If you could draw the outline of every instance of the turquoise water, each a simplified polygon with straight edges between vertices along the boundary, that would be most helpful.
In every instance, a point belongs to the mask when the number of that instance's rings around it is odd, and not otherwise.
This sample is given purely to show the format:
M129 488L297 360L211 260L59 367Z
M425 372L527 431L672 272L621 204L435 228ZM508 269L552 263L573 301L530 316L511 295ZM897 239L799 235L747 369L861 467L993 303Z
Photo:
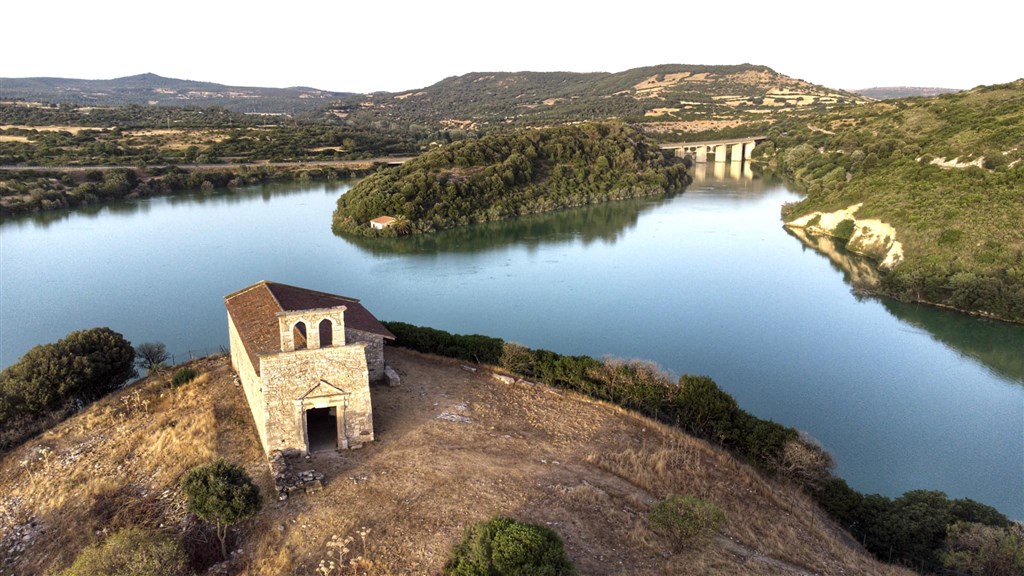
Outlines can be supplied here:
M652 359L674 373L709 374L750 412L808 431L836 457L839 473L860 490L894 496L913 488L937 489L990 504L1017 519L1024 517L1024 329L929 308L853 295L841 269L782 230L778 206L798 197L783 187L744 175L710 171L683 195L620 202L421 237L381 241L341 239L330 234L330 214L345 185L265 187L218 194L145 200L84 211L11 219L0 224L0 365L8 366L33 345L54 341L73 330L103 325L121 332L133 342L163 341L177 358L214 352L228 344L223 296L263 278L360 298L375 315L465 333L482 333L566 353Z

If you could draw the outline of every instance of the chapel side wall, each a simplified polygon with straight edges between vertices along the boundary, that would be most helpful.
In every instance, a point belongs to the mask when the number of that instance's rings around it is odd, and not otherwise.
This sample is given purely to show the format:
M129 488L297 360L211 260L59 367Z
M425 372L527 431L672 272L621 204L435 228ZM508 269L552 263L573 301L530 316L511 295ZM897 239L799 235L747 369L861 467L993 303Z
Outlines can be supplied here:
M351 343L358 342L362 342L366 344L366 358L368 366L370 382L379 382L385 379L384 342L384 337L376 334L346 327L345 332L346 342Z
M248 404L254 420L259 437L265 451L269 453L269 447L267 442L266 417L266 409L262 391L262 382L250 360L230 314L228 314L229 338L232 367L238 375Z
M299 399L323 380L349 393L345 412L346 432L350 448L374 440L365 346L361 344L350 345L304 350L261 356L261 374L266 384L265 388L267 411L267 452L292 448L305 452L306 446L302 421L304 410L313 407L316 402L312 399L300 404Z

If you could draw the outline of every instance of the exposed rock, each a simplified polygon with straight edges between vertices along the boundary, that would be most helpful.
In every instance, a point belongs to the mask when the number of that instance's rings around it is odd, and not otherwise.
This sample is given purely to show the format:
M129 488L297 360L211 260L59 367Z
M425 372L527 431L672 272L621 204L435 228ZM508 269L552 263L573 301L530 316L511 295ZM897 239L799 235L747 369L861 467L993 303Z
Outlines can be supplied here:
M386 379L388 386L394 387L400 385L400 377L397 371L389 365L386 365L384 370Z
M505 384L512 384L517 380L513 377L497 373L491 374L494 379Z
M810 235L835 237L837 227L846 220L852 220L854 224L852 235L847 242L846 250L872 259L879 262L878 267L886 270L891 269L903 261L903 248L901 243L896 240L896 231L894 227L877 219L856 219L855 214L863 205L859 203L847 208L828 213L822 212L814 212L788 222L784 226L791 229L803 229Z

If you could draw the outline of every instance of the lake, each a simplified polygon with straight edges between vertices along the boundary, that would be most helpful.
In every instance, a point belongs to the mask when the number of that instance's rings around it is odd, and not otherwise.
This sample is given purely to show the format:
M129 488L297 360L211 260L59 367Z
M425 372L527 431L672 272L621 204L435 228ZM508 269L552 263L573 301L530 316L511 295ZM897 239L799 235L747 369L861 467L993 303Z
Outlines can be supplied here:
M1024 519L1024 327L983 320L926 307L854 295L841 266L805 246L781 227L779 206L798 197L780 184L720 165L707 167L685 194L619 202L413 238L348 240L331 235L330 220L336 199L348 184L269 186L209 194L142 200L92 209L8 219L0 225L0 365L8 366L34 345L58 340L72 330L108 325L135 343L162 340L177 359L216 352L228 344L224 295L264 279L360 298L376 316L465 333L480 333L569 354L651 359L673 373L709 374L748 411L809 432L836 457L838 472L860 491L896 496L909 489L933 489L991 504L1015 519Z

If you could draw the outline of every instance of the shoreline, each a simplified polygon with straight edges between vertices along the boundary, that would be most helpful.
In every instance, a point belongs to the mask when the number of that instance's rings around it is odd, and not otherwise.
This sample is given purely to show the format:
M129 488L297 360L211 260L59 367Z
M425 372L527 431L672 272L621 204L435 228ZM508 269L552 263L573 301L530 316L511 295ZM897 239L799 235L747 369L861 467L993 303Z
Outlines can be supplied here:
M7 173L17 177L12 182L32 180L28 185L35 187L27 193L0 196L0 221L10 217L108 204L116 201L176 195L220 188L233 188L271 182L289 182L318 181L366 176L381 167L404 163L408 157L378 157L361 160L276 162L142 166L0 166L0 182Z

